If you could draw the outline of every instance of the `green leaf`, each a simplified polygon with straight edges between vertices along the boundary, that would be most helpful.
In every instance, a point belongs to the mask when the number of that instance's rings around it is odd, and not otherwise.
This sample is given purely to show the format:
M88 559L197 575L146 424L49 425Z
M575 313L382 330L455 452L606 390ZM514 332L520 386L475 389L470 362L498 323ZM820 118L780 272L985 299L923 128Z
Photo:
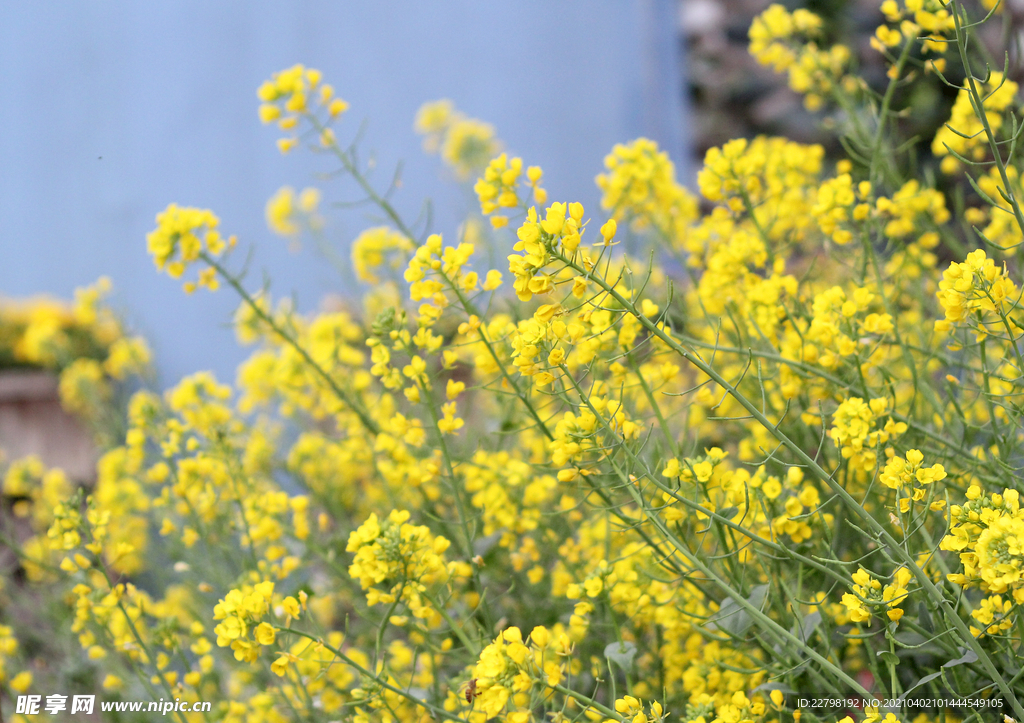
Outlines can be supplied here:
M889 665L894 666L898 665L899 661L898 656L894 653L889 651L882 650L884 651L878 651L877 656L881 658L885 663Z
M709 627L720 630L735 637L741 637L749 628L753 621L749 613L744 609L732 598L728 598L721 605L719 610L709 622ZM752 607L761 608L767 596L769 587L766 583L754 587L746 600Z
M614 642L606 646L604 650L604 656L617 665L625 671L628 671L632 665L633 660L637 652L637 648L635 644L627 641L622 643Z
M933 622L926 603L922 601L918 606L918 620L920 625L929 632L934 632Z
M942 665L942 669L955 667L959 665L972 663L978 661L978 655L971 650L966 648L959 648L958 652L962 653L961 657L948 661ZM925 676L903 693L904 698L911 692L917 688L941 676L942 670Z
M820 611L815 611L805 616L803 619L797 622L792 632L805 644L807 643L814 631L819 625L822 619Z

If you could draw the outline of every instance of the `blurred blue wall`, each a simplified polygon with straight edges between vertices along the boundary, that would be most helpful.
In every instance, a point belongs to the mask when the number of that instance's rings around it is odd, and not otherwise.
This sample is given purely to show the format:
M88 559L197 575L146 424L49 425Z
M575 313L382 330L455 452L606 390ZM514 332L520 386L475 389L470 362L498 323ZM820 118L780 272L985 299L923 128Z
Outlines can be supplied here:
M264 270L273 278L275 296L294 293L301 309L314 308L326 292L347 293L339 277L308 249L294 255L264 227L265 200L280 186L320 185L328 201L355 197L348 186L333 188L314 178L325 167L304 153L281 157L273 144L278 134L257 122L255 88L273 72L298 62L318 68L352 106L338 132L343 142L365 121L364 150L375 150L383 186L396 162L405 160L404 183L394 201L405 216L414 217L428 195L436 203L435 230L452 234L462 214L475 204L462 188L438 180L445 175L437 158L424 156L411 125L421 102L449 96L467 114L493 122L509 150L542 167L552 200L582 200L590 212L598 209L593 179L612 145L644 134L659 140L679 164L685 160L676 0L601 0L505 2L331 2L320 0L273 2L77 2L0 4L0 295L17 296L43 292L69 297L73 289L108 274L115 284L114 304L153 345L164 385L201 368L230 381L243 354L226 325L238 301L229 290L185 296L177 283L157 273L145 250L145 234L154 226L154 215L170 202L211 208L221 217L223 230L255 245L250 286L259 286ZM359 210L345 212L329 229L341 247L376 219Z

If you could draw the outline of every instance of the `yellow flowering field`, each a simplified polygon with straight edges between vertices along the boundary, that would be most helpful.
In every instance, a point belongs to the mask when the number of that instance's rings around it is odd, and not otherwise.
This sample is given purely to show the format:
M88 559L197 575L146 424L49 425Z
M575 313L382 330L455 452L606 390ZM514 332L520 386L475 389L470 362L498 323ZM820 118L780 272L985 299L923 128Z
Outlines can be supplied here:
M244 246L210 210L168 205L146 240L158 271L181 281L185 292L237 294L236 333L253 350L231 381L196 372L162 394L144 388L118 407L112 391L127 375L145 375L150 353L85 292L92 351L65 349L66 362L43 359L70 321L0 323L9 347L61 372L66 406L105 429L95 485L78 488L36 460L8 460L3 487L3 546L14 552L0 577L0 707L53 691L96 693L102 701L174 700L162 714L181 721L540 722L722 723L1024 721L1024 355L1019 252L1024 236L1020 173L1021 98L1004 56L979 40L1011 22L994 1L884 0L869 51L887 58L889 73L880 89L857 75L857 52L835 43L818 14L771 5L749 28L750 53L781 74L837 137L844 157L783 138L737 139L707 153L695 193L682 185L668 156L646 138L614 146L596 179L602 207L588 209L545 184L543 169L504 150L496 129L442 101L424 105L414 122L425 144L479 200L479 211L457 228L431 229L400 216L360 158L346 103L318 71L298 65L275 74L258 89L260 121L275 129L281 153L317 152L358 187L381 220L351 244L351 269L363 286L347 305L303 315L245 274ZM268 227L290 240L322 229L331 187L279 191L266 206ZM904 120L918 84L940 85L955 97L948 122L931 138L906 137ZM17 723L35 719L23 702Z

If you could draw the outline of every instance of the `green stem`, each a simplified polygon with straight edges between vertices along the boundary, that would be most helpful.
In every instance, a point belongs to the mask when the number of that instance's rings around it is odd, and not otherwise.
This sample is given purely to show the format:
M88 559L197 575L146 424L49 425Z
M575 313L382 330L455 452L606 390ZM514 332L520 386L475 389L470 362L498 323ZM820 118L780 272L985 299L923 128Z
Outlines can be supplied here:
M501 372L503 378L524 405L537 424L539 428L549 440L554 438L553 434L548 427L546 423L540 416L528 396L521 391L515 379L508 373L506 366L500 358L486 334L482 320L477 330L479 337L486 347L495 364ZM440 269L438 273L456 295L463 308L468 314L482 318L475 306L464 294L460 288Z
M255 314L302 357L305 362L324 380L337 397L353 411L363 425L371 434L376 435L380 432L379 426L371 417L368 412L358 400L340 386L334 378L316 362L292 334L279 325L272 317L263 310L255 299L230 272L211 255L204 251L200 254L200 258L210 265L239 295Z
M806 646L804 642L763 613L717 574L673 534L659 516L650 516L651 521L659 531L687 561L694 568L701 572L752 617L762 629L774 636L780 644L784 644L797 654L809 656L835 675L840 680L862 695L870 697L868 691L844 671L830 662L816 651ZM617 436L612 426L593 405L574 379L565 370L582 403L586 406L602 426L614 436ZM639 506L645 507L639 492L632 484L625 485ZM619 440L619 445L637 464L642 465L623 440Z
M645 328L724 389L767 431L792 452L800 462L822 479L854 514L863 520L867 526L913 574L925 591L940 604L947 619L957 631L963 643L977 655L987 673L1013 708L1018 719L1024 720L1024 708L1008 686L986 650L976 640L965 623L951 606L945 596L917 563L915 558L904 549L881 524L864 509L853 496L797 444L766 417L758 408L716 370L691 351L683 347L662 328L648 319L629 300L599 277L590 277L625 309L635 316ZM568 266L581 273L587 273L577 263L557 252L556 257ZM736 600L743 607L746 600Z
M382 196L377 192L356 166L352 158L332 139L327 147L341 162L346 171L357 183L370 200L382 210L396 226L400 232L413 242L419 244L418 239L404 222L394 207ZM307 112L306 117L317 131L319 137L323 138L326 128L314 114Z
M428 593L423 593L423 597L429 601L459 639L467 649L472 653L474 657L478 658L481 650L479 643L472 640L461 627L457 625L450 615L439 602L436 598Z
M627 720L614 711L593 699L563 686L560 683L549 687L558 692L570 698L599 712L609 718L619 721Z
M962 25L961 11L963 10L961 0L952 0L952 10L956 31L957 47L965 73L969 94L977 117L983 128L1001 179L1019 229L1024 233L1024 214L1011 186L1005 164L1000 153L997 140L989 122L984 107L984 101L978 88L976 80L973 74L967 52L967 38Z
M293 634L315 642L333 654L345 663L383 688L403 697L415 705L422 707L444 720L457 721L461 723L467 723L466 720L428 702L416 697L410 693L382 679L361 665L338 649L330 645L322 639L304 632L286 626L274 626L276 630Z
M878 161L882 158L881 147L886 126L886 121L897 84L910 54L911 49L916 41L916 37L910 36L906 40L896 64L892 66L895 72L887 86L879 112L878 124L872 144L871 153L871 165L869 176L873 183L877 182L875 177Z

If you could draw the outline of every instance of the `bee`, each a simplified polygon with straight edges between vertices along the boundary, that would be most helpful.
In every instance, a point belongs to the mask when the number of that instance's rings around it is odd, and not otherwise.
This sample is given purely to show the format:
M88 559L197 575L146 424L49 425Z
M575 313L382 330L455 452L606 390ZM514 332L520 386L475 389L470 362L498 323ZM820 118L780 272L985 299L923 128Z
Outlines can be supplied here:
M474 700L477 696L477 679L474 678L469 681L465 692L465 696L467 703L472 704Z

